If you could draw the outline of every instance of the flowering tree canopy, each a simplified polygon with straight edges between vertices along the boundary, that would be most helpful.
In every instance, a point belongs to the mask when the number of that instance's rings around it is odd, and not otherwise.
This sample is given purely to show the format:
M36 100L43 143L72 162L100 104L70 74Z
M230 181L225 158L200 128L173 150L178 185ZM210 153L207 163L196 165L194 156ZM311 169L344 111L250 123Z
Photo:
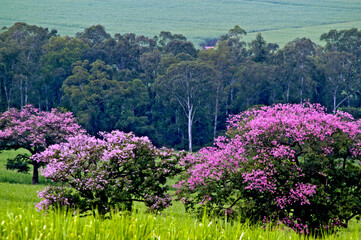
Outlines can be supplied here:
M70 207L78 208L83 212L96 209L102 214L109 212L112 208L118 207L130 210L134 201L144 202L149 209L155 211L162 210L170 205L171 198L167 191L169 187L165 185L167 179L182 171L178 165L182 153L177 154L166 148L158 149L153 146L147 137L137 137L133 134L119 131L114 131L110 133L100 133L102 140L83 134L68 138L66 143L52 145L43 152L33 156L33 160L48 163L42 173L46 177L57 183L57 187L48 187L38 195L43 199L37 206L40 210L64 205Z
M21 110L15 109L11 109L5 112L0 115L0 149L14 149L23 148L28 150L32 154L38 153L45 150L49 146L53 144L62 142L69 136L84 132L84 131L77 123L71 112L63 112L58 109L54 109L50 112L40 111L29 104ZM38 172L39 164L35 160L30 163L34 165L33 180L33 184L38 184Z
M228 122L228 137L219 137L216 141L215 146L201 149L197 154L189 154L182 162L187 170L182 179L175 185L179 199L183 201L188 210L202 210L205 205L214 213L230 216L239 216L243 219L250 219L255 222L262 221L281 222L300 233L316 233L321 229L333 230L337 226L347 227L348 220L361 213L361 135L360 122L354 121L350 115L342 112L335 115L325 113L325 109L319 105L306 103L302 105L282 104L248 111L230 118Z

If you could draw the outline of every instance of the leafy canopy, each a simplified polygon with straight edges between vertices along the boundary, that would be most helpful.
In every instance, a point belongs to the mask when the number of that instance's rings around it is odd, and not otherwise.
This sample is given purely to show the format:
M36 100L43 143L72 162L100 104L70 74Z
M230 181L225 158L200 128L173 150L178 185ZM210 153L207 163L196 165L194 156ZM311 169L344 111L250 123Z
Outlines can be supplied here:
M23 148L27 150L32 154L38 153L45 150L48 146L65 141L65 138L72 135L86 132L77 123L71 112L64 112L59 109L54 109L50 112L40 111L29 104L20 110L14 108L0 114L0 150L15 149ZM33 184L38 184L38 171L39 163L32 161L24 161L25 155L23 156L19 156L18 158L8 162L7 169L18 169L19 171L26 172L30 169L26 167L27 162L34 165Z
M346 227L350 219L361 213L361 168L360 164L361 154L361 136L360 121L354 121L349 114L340 112L336 115L326 114L324 107L307 103L302 105L292 104L279 105L250 110L230 118L228 124L228 137L218 137L214 147L203 148L196 154L190 154L181 162L187 170L182 179L176 186L179 199L183 201L187 209L202 212L205 205L215 214L231 217L238 216L256 222L262 221L281 222L300 233L313 233L317 234L320 229L333 231L338 226Z
M172 177L181 171L178 163L182 153L178 154L169 149L158 149L153 146L147 137L137 137L133 134L119 131L114 131L110 133L100 133L102 140L83 134L68 138L66 143L52 145L43 152L33 156L35 161L48 163L42 173L47 178L51 179L57 186L52 186L39 193L39 197L44 199L36 206L44 211L50 207L66 206L79 209L83 212L96 209L101 214L105 214L116 207L131 210L134 201L143 202L151 211L159 211L169 206L171 202L171 197L167 192L168 188L165 184L168 177Z

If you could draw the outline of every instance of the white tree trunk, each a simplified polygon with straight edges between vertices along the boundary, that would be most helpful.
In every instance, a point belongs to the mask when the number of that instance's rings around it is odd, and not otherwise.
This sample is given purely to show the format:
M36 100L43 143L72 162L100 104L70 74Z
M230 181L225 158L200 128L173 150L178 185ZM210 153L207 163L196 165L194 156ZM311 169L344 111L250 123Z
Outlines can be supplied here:
M216 94L215 112L214 121L213 135L213 139L217 138L216 137L217 126L218 116L218 112L219 96L219 87L217 87Z
M191 110L189 110L188 121L188 130L189 146L189 152L192 152L192 123L191 114Z

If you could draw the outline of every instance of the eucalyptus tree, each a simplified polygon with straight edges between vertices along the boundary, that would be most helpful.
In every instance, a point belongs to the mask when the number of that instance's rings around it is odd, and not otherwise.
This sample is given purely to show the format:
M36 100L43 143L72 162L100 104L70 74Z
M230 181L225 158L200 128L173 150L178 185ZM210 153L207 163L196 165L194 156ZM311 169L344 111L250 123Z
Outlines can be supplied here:
M231 48L227 45L221 43L214 49L204 50L200 51L198 56L202 61L206 62L212 66L215 71L215 77L213 82L214 100L214 111L213 134L213 138L217 138L216 137L219 121L219 117L228 115L227 112L230 109L226 107L226 99L227 95L225 92L227 88L231 83L234 88L235 75L238 69L234 66L237 64L232 57ZM234 91L232 89L232 97Z
M170 100L174 99L182 109L187 120L188 142L188 147L189 151L193 151L192 144L192 128L195 121L195 116L203 106L209 102L209 96L212 92L212 85L216 75L213 69L207 64L197 61L184 61L170 66L164 76L160 76L156 81L156 89L157 93L167 97Z
M118 102L122 102L122 95L121 93L124 88L121 83L111 79L110 75L111 67L98 60L93 63L89 63L87 60L74 63L72 73L64 82L62 87L63 95L63 106L64 106L74 112L79 121L91 134L95 134L101 131L110 131L115 125L114 119L108 119L109 116L105 116L106 109L111 103ZM108 121L113 120L112 124Z
M91 47L99 44L105 41L111 37L109 33L107 33L104 27L104 26L97 24L99 25L94 25L84 29L84 30L85 31L76 33L76 38L83 40L84 42L89 44Z
M47 28L32 26L25 23L18 22L0 34L0 68L1 110L9 109L11 107L22 107L33 101L32 97L36 95L34 90L38 87L37 83L40 78L40 67L39 60L42 54L42 47L48 40L52 36L56 34L55 30L49 32Z
M147 52L152 52L156 47L156 40L143 36L137 36L133 33L122 34L115 34L114 38L115 40L111 49L111 63L108 64L115 64L118 71L127 69L132 70L139 71L141 70L140 59L142 55Z
M325 88L331 93L332 99L332 109L335 114L339 106L347 100L348 107L350 107L350 96L358 91L361 86L360 78L357 76L356 57L350 53L342 52L327 52L324 56L323 68L326 80L326 84Z
M138 78L128 82L114 80L114 69L110 66L99 60L93 63L86 60L75 62L72 73L64 82L62 87L63 95L63 106L73 111L79 122L92 134L96 134L100 131L111 131L116 129L120 129L128 132L132 131L138 134L144 135L148 133L149 122L146 113L149 101L147 88Z
M272 43L267 43L262 36L261 33L258 33L255 39L251 41L248 45L249 47L249 51L248 49L251 59L255 62L269 62L273 55L279 47L278 44Z
M173 53L175 56L181 53L185 53L188 54L193 57L196 57L198 51L197 51L192 43L188 41L184 41L176 39L173 40L172 40L164 47L164 51L167 53Z
M161 52L157 49L156 49L151 52L148 52L141 55L140 62L141 68L144 73L145 83L146 81L147 85L151 85L154 81L158 74L159 69L161 60Z
M298 94L293 95L302 104L305 98L309 98L310 97L309 93L312 89L314 84L312 77L315 66L313 57L315 56L315 44L311 40L306 38L296 39L294 41L290 42L281 50L277 52L277 61L282 67L284 69L286 85L286 102L290 102L291 89L293 88Z
M42 66L42 78L41 87L38 91L39 102L38 100L39 108L42 104L42 108L48 110L52 107L60 106L62 97L61 92L61 88L62 84L67 77L71 75L72 69L72 64L77 61L81 60L84 53L89 46L82 41L76 38L55 36L50 38L43 48L43 54L40 59L40 63Z
M232 106L234 112L238 112L243 111L255 105L271 105L277 101L279 97L278 92L279 88L276 82L275 66L263 63L259 63L248 60L239 69L236 75L236 82L235 87L237 91L235 96L235 100Z
M333 51L346 52L351 53L358 57L361 57L361 31L356 28L350 28L352 29L340 30L334 30L336 29L331 30L327 33L322 34L320 38L321 41L325 41L326 43L325 50L328 51Z
M183 42L187 41L187 38L181 34L172 34L171 32L167 31L161 31L159 35L155 36L154 39L155 40L157 44L157 48L162 51L164 51L164 49L171 41L176 40L183 41Z

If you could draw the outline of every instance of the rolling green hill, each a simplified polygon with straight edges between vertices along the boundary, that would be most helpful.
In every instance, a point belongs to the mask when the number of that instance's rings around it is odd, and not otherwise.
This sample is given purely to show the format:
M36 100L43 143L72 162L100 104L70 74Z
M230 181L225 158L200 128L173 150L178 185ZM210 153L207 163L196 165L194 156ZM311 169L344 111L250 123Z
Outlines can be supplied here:
M58 30L61 35L73 35L94 24L101 24L105 26L107 31L113 34L130 32L150 36L156 35L161 31L169 31L183 34L196 44L200 43L203 39L217 37L225 33L232 27L237 24L244 28L249 34L248 40L254 37L257 32L262 32L267 42L276 42L282 45L298 37L308 37L317 42L321 34L332 29L342 29L354 27L361 28L361 1L357 0L271 0L146 0L56 0L49 1L42 0L0 0L0 26L9 26L19 21Z

